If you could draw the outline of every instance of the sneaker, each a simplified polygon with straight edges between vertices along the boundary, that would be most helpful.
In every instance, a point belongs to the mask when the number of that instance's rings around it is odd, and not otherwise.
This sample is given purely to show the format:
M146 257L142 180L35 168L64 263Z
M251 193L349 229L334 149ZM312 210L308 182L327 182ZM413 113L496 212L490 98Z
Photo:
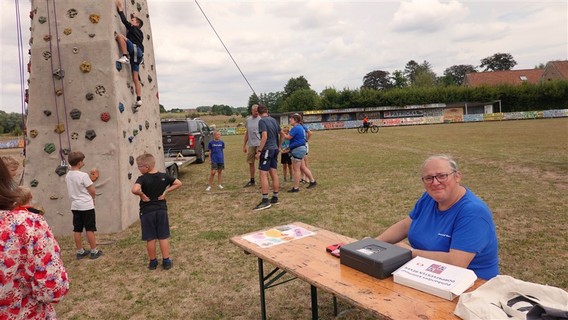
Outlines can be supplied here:
M84 250L83 248L83 253L76 253L76 259L79 260L80 260L88 256L91 253L87 250Z
M123 56L116 61L123 64L128 64L129 62L129 58L127 56Z
M97 250L97 252L96 253L90 252L89 258L93 260L96 259L97 259L103 255L103 254L102 250Z
M303 179L302 180L301 178L300 183L305 184L309 182Z
M254 181L250 181L243 187L250 187L255 185L255 182Z
M211 191L211 186L209 186L204 190L207 191Z
M220 189L224 189L225 188L221 185L218 185L219 190Z
M173 263L171 259L167 259L169 260L163 260L163 264L162 265L164 270L168 270L172 268L173 267Z
M274 195L270 200L270 204L274 205L279 204L278 197L274 197Z
M315 181L311 182L309 182L309 186L308 184L307 189L309 189L315 187L317 184L317 182Z
M138 107L142 106L142 100L137 100L136 105Z
M158 260L156 259L152 259L154 260L150 260L148 267L149 270L156 270L156 269L158 265Z
M287 191L290 193L295 193L300 191L300 189L298 188L291 188L291 189Z
M262 200L254 209L253 207L253 211L258 211L270 208L271 207L271 203L267 200Z

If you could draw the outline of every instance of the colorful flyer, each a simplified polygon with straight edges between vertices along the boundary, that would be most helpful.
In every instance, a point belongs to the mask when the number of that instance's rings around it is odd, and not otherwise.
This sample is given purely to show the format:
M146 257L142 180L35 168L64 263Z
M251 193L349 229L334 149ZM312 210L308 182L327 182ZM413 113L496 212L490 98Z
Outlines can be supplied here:
M314 235L315 233L304 228L293 225L284 225L264 231L254 233L243 237L243 239L256 244L261 247L264 248L270 247L279 244L309 236Z

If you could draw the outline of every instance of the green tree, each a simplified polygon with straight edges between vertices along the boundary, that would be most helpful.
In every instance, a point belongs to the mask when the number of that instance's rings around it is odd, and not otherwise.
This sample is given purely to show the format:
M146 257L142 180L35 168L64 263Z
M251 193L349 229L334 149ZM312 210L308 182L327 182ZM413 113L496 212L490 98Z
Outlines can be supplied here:
M313 90L309 89L300 89L295 91L288 97L284 100L282 113L283 112L303 111L308 110L315 110L319 109L320 103L320 98L317 93Z
M494 55L485 58L481 60L480 68L485 68L484 71L502 71L511 70L517 63L513 57L510 53L495 53Z
M158 112L163 113L167 113L167 111L163 105L161 104L159 104L159 109L160 111Z
M320 105L322 109L335 109L342 108L341 94L334 88L325 88L320 94Z
M414 81L411 86L420 87L431 87L435 86L436 82L436 75L431 69L431 65L426 61L418 67L414 75Z
M211 112L211 107L209 106L200 106L196 108L196 111L200 113L207 113Z
M284 98L288 98L289 97L295 92L299 90L305 89L309 90L311 86L310 85L307 80L307 79L302 76L301 76L297 78L291 78L287 83L284 88Z
M260 94L260 99L268 108L269 112L275 113L277 112L281 112L281 106L284 99L284 92L280 91L278 92L274 92L264 93Z
M463 82L465 78L465 75L469 73L473 73L477 72L477 71L474 66L470 65L453 65L452 67L446 68L444 72L444 76L448 79L449 84L462 85Z
M380 70L376 70L370 72L364 76L362 88L372 89L379 90L388 89L392 87L391 79L390 77L390 73L386 71Z
M396 70L392 73L391 78L391 82L393 87L396 88L403 88L408 87L408 80L404 74L404 72L400 70Z
M404 70L404 74L406 78L409 82L409 84L413 84L415 80L415 76L420 66L416 61L412 60L410 60L406 65Z

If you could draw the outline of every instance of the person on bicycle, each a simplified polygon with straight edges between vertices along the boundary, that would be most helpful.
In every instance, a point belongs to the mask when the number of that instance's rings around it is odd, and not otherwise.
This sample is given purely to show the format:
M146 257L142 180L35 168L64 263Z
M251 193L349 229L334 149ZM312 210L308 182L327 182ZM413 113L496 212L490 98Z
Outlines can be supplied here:
M364 115L363 122L363 127L365 128L365 132L368 131L370 125L369 124L368 118L367 115Z

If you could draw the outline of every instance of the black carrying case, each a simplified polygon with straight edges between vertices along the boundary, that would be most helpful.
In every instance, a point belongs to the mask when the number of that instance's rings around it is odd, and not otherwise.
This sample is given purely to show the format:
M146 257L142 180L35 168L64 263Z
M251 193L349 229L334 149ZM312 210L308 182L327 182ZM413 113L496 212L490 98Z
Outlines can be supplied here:
M340 263L377 278L382 279L389 277L394 271L413 258L410 250L372 238L364 238L364 239L345 245L340 248Z

